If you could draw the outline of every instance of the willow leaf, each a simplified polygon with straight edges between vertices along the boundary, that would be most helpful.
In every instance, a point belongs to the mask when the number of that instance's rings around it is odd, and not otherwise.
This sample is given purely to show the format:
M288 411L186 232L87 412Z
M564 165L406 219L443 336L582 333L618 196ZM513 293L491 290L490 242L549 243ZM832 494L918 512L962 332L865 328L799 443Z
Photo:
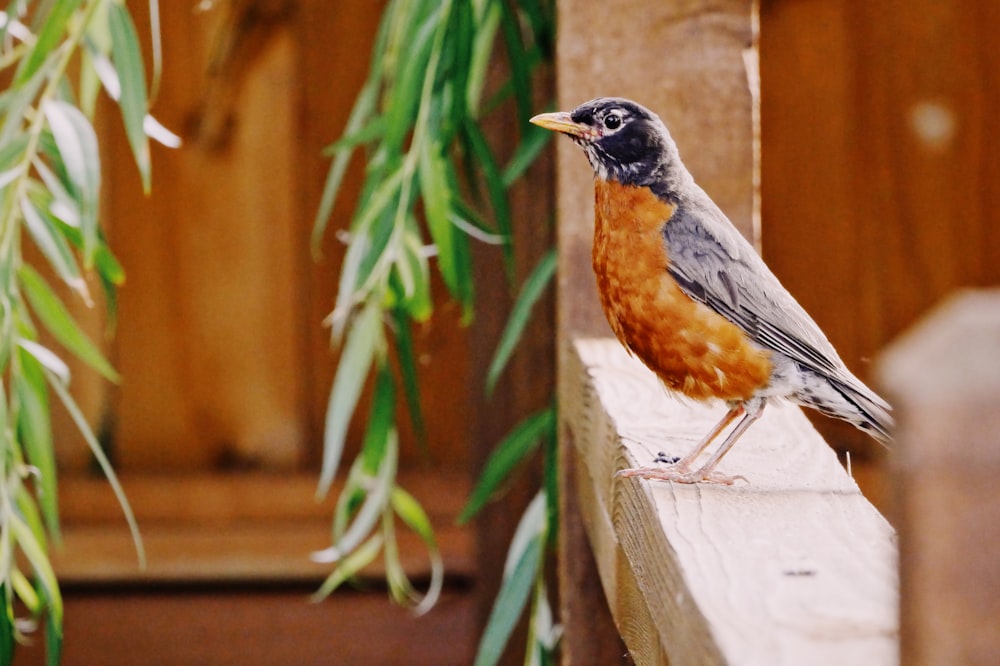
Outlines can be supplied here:
M435 538L434 530L429 517L419 502L411 495L400 487L393 488L391 500L393 509L406 526L419 536L428 550L431 566L431 579L427 590L414 610L417 615L422 615L431 609L437 601L443 588L444 576L444 567L442 557Z
M410 322L401 308L393 310L393 328L396 346L396 356L408 411L418 444L426 453L427 447L427 434L420 399L420 393L415 353L413 345L411 326Z
M0 663L7 664L12 664L15 647L17 643L12 590L8 583L0 584L0 594L3 602L0 606Z
M395 432L390 430L387 440L386 452L374 478L367 475L369 482L365 499L349 525L331 547L313 554L312 559L317 562L336 562L354 550L371 532L389 501L392 488L394 487L398 461L398 444Z
M499 2L502 9L501 16L501 29L507 46L506 50L511 69L511 76L510 81L514 90L517 115L522 129L529 126L528 120L532 115L531 71L532 67L526 56L525 48L522 39L517 6L515 3Z
M23 264L18 271L18 277L33 311L36 313L46 327L59 342L78 357L110 380L116 382L119 378L117 373L95 345L81 330L63 304L40 275L27 264Z
M489 368L486 382L487 394L491 393L515 349L529 321L532 309L539 300L555 274L557 262L557 254L554 247L545 254L525 281L512 309Z
M63 605L57 579L47 556L45 547L38 539L25 520L15 512L8 512L7 517L11 533L34 572L43 593L49 613L61 628L63 614Z
M81 111L69 103L51 99L44 104L43 109L64 167L72 184L80 216L80 229L82 234L84 265L89 269L93 264L93 259L98 241L98 224L97 217L101 177L97 138L91 123Z
M353 151L350 147L337 151L334 160L328 173L312 230L311 243L314 255L318 255L321 242L323 237ZM368 120L375 109L378 97L378 87L370 80L362 89L358 96L345 128L345 134L354 134Z
M505 187L510 188L516 180L523 175L529 166L533 164L552 138L553 133L530 124L527 130L522 130L522 140L502 172L502 180Z
M69 286L82 296L86 302L90 303L90 297L75 257L64 237L49 215L36 208L28 196L22 196L20 202L21 210L25 225L36 245L48 261L57 275Z
M80 4L81 0L56 0L47 15L41 11L35 19L43 21L40 28L35 28L36 38L27 56L21 61L14 79L14 86L18 87L34 75L53 51L65 34L67 23L74 10Z
M479 644L474 664L478 666L492 666L497 663L516 623L524 611L541 563L543 549L544 513L541 509L538 495L525 512L508 554L508 566ZM525 535L524 539L518 539L518 534Z
M23 346L18 353L20 372L12 373L13 392L19 407L17 418L18 437L23 447L28 462L38 469L38 491L37 496L48 531L58 538L59 530L58 488L47 386L42 365Z
M348 426L381 339L381 326L380 311L376 304L368 304L363 308L354 321L343 348L330 396L325 419L323 460L317 495L322 498L329 490L342 456Z
M118 103L120 108L127 135L140 175L145 193L149 193L151 185L151 164L148 138L144 129L144 123L148 112L147 91L143 60L135 27L127 8L124 4L111 3L108 16L112 42L112 53L113 63L117 72L121 88L121 97Z
M513 278L514 264L513 246L510 241L512 234L512 220L508 198L500 170L492 151L482 131L476 123L470 120L465 123L463 130L470 150L478 161L499 232L506 239L503 247L505 264L509 281Z
M377 557L383 546L383 538L381 534L376 533L346 557L340 560L333 572L326 578L321 586L311 597L312 602L319 602L325 599L342 584L353 577L372 562Z
M379 363L375 376L375 383L371 407L367 422L368 426L362 445L362 451L363 469L367 474L372 475L376 474L385 456L388 444L389 437L394 425L395 385L390 368L387 363Z
M486 504L503 483L509 480L512 470L537 449L540 442L552 431L555 418L555 409L549 407L526 418L513 429L496 447L485 464L478 480L457 520L461 524L473 518Z
M46 378L49 385L60 400L86 442L100 469L105 476L115 495L124 515L132 537L140 568L145 568L146 561L144 544L131 506L116 474L104 451L93 432L86 418L70 394L67 386L54 374L46 371Z

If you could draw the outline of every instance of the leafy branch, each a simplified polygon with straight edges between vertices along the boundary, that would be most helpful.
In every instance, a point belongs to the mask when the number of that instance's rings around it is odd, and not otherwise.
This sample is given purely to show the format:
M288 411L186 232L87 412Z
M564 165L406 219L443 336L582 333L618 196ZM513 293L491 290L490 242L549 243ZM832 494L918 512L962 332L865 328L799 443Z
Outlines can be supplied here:
M49 540L59 541L59 525L56 465L51 427L50 396L54 394L73 420L118 497L134 539L140 564L144 563L144 551L132 512L104 451L71 394L69 365L42 338L42 332L112 382L118 374L80 327L41 271L26 262L22 239L31 238L53 274L85 305L94 306L85 274L94 272L109 306L113 308L115 291L124 279L123 270L106 243L98 221L101 178L98 143L91 119L101 88L117 103L144 188L148 191L151 179L148 134L172 144L177 140L149 116L144 66L133 21L123 0L54 0L47 2L12 0L0 14L0 74L10 83L0 98L0 410L0 663L10 663L16 641L39 619L44 620L48 662L55 665L60 660L63 610L59 586L48 557ZM14 618L17 599L30 614L26 620Z
M335 341L343 345L328 404L318 494L325 496L342 461L347 431L365 384L374 376L373 399L360 452L352 464L335 512L331 546L313 557L336 566L315 597L322 599L382 553L391 595L421 612L431 608L442 585L443 571L431 524L420 504L399 487L396 474L398 460L396 402L401 393L416 433L424 433L411 327L432 317L431 272L435 265L450 298L460 306L465 324L473 318L475 301L471 243L496 243L503 252L507 278L514 289L513 235L508 189L542 151L548 137L527 122L532 112L532 72L551 55L554 8L548 0L458 0L392 0L385 9L373 49L369 75L356 100L342 137L327 149L333 159L314 226L313 246L319 248L353 152L362 149L367 162L360 200L343 238L347 241L334 310L329 318ZM529 417L498 445L460 518L468 521L489 499L521 460L545 443L545 487L524 517L512 547L501 595L481 646L479 663L494 662L530 595L532 599L533 655L551 655L556 634L542 581L543 555L554 533L554 407ZM555 274L555 254L548 253L524 282L489 372L488 391L503 372L534 306ZM396 519L423 538L433 564L430 588L421 595L414 592L398 560L395 541ZM482 126L503 100L513 97L522 139L504 165L487 140ZM500 35L512 72L509 81L494 94L486 94L487 71Z

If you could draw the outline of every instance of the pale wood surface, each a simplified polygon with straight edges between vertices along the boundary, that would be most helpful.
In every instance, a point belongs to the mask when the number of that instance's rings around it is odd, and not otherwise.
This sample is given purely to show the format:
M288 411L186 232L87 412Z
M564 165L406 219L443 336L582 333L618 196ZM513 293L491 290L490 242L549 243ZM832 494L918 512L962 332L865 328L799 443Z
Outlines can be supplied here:
M561 403L577 449L580 503L610 607L637 663L830 664L891 664L897 661L897 586L893 530L864 497L799 410L792 406L772 406L724 461L721 471L746 476L751 483L726 487L702 485L693 486L615 478L615 470L651 462L659 451L681 456L721 417L725 406L708 407L668 397L652 375L611 339L577 340L562 371L567 390Z
M919 325L893 344L879 363L881 382L897 409L896 455L891 458L896 520L900 533L901 621L902 657L905 664L1000 664L1000 635L997 624L1000 613L1000 484L1000 409L1000 288L989 291L961 293L947 300Z

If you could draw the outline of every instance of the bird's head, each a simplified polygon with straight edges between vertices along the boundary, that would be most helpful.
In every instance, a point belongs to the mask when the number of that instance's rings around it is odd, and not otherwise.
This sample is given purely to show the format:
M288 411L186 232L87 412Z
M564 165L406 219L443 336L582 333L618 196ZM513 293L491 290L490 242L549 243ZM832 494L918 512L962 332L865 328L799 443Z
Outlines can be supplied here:
M538 126L567 135L584 150L597 178L612 180L628 185L648 186L654 188L682 174L673 172L683 170L678 157L676 147L665 126L657 115L635 102L621 98L597 98L579 106L571 112L546 113L534 116L530 121Z

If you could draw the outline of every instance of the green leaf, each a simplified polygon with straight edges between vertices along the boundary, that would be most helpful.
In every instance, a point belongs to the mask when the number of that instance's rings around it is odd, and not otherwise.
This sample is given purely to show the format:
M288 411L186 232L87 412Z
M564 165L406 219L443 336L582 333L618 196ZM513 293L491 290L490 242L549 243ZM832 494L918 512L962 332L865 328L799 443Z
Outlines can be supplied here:
M323 460L317 495L322 498L329 490L341 459L348 426L367 378L376 350L382 344L381 313L377 304L367 304L356 317L342 351L330 396L325 419Z
M427 440L426 429L420 399L420 393L416 361L413 345L410 320L400 307L393 311L393 329L396 346L396 355L410 419L418 443L425 453L427 449Z
M151 185L151 165L148 138L143 127L148 111L147 92L143 60L134 24L124 3L111 3L108 16L112 42L112 57L121 87L121 96L119 103L126 132L142 181L144 192L149 193Z
M57 617L52 613L47 613L45 624L46 652L46 658L47 666L59 666L61 662L63 639L63 634L62 619L61 615Z
M28 113L34 113L33 105L38 92L47 79L48 68L41 68L25 83L11 88L0 94L0 107L3 111L0 115L2 122L0 126L0 145L7 146L9 142L23 140L27 145L29 138L24 131L24 126Z
M522 139L502 173L502 180L506 188L510 188L527 170L536 160L553 136L552 132L530 124L527 129L523 130Z
M326 598L342 584L354 576L373 561L381 551L383 546L383 538L381 534L375 533L366 541L347 556L340 560L336 568L325 580L321 586L311 597L311 601L319 602Z
M497 224L499 233L504 237L506 241L503 246L505 263L509 280L513 279L514 265L513 247L510 241L512 230L511 213L506 191L500 171L495 158L482 131L476 123L470 120L462 127L470 150L478 161Z
M440 593L443 588L444 576L444 567L431 522L429 517L419 502L411 495L400 487L394 487L391 498L393 509L406 526L415 532L421 539L428 549L431 565L431 579L427 591L414 610L419 615L429 611L440 597Z
M327 176L318 210L314 221L311 242L314 255L318 255L321 242L323 237L353 151L349 146L336 151L336 155ZM360 91L344 131L345 135L355 134L363 124L370 120L370 115L374 112L378 98L378 88L373 81L369 81Z
M458 231L452 221L452 192L457 190L449 173L448 164L441 151L441 147L434 142L426 142L420 153L419 177L426 223L437 251L438 267L446 287L463 308L463 319L471 318L473 302L473 285L471 259L468 246L468 239Z
M511 311L507 323L499 341L487 374L486 387L488 395L492 393L498 380L515 349L530 319L532 309L540 298L551 281L557 267L557 254L554 247L545 254L522 285L521 291Z
M90 296L75 257L65 239L54 222L48 214L35 207L29 197L23 195L19 201L25 225L36 245L49 262L56 274L69 286L84 298L85 302L90 303Z
M19 408L17 416L17 436L23 447L28 463L38 469L38 489L37 496L49 533L58 538L59 530L58 488L48 393L43 367L35 357L22 345L18 352L20 371L12 373L13 392Z
M429 267L426 253L414 220L411 216L401 236L401 241L396 260L393 265L393 292L412 319L419 322L427 321L433 311Z
M390 435L394 428L395 414L395 385L389 365L384 362L378 362L376 372L375 385L371 407L368 419L368 426L363 442L361 452L364 472L370 475L376 474L385 456Z
M543 522L544 512L540 510L542 497L536 496L523 517L510 549L501 586L479 644L474 666L492 666L497 663L514 627L524 610L541 564L544 526Z
M491 498L496 491L510 476L513 469L523 460L536 450L541 440L553 430L555 419L555 409L549 407L526 418L513 429L497 446L487 461L473 490L457 520L461 525L474 517Z
M425 218L429 231L437 249L439 269L446 286L458 299L459 291L458 276L454 261L454 241L455 229L448 218L451 210L450 197L451 191L440 146L435 141L426 141L421 145L419 155L419 180Z
M395 431L390 431L387 440L387 449L375 478L361 472L359 466L355 466L351 473L363 474L367 479L365 486L367 494L361 506L350 525L343 532L332 546L324 550L312 554L311 558L317 562L336 562L355 549L365 538L370 533L389 500L391 491L394 486L398 461L398 444Z
M145 551L141 535L131 506L116 474L112 466L85 417L70 394L67 387L58 376L46 370L46 378L49 384L69 414L72 420L88 445L95 460L107 479L120 505L130 531L136 551L140 569L144 569L146 564Z
M44 21L40 27L35 26L36 39L29 53L21 62L15 76L14 85L18 87L35 74L52 52L64 35L67 22L81 0L56 0L47 15L43 12L39 12L35 19Z
M3 583L0 587L0 596L2 596L2 607L0 607L0 663L7 664L12 664L14 651L16 643L16 627L15 623L13 597L9 584Z
M74 106L66 102L51 100L44 104L43 109L64 166L72 184L80 215L80 227L83 239L83 249L84 265L89 269L92 265L98 238L98 225L97 218L100 183L100 167L97 138L90 121Z
M506 51L511 68L511 81L514 91L518 117L520 125L523 129L529 126L528 120L532 115L532 97L530 77L532 66L527 57L519 26L520 20L516 3L499 2L502 9L501 22L501 29L507 46Z
M429 517L419 502L409 493L400 487L395 487L392 494L392 505L395 512L406 525L417 534L428 547L433 549L437 549L436 537Z
M2 175L0 182L4 188L8 184L15 178L22 173L24 168L22 163L23 155L28 146L29 138L26 134L20 134L8 141L0 144L0 172Z
M44 547L38 540L28 524L15 512L6 513L11 533L35 574L36 578L40 585L50 615L56 624L61 627L63 612L62 598L56 577Z
M490 60L494 52L494 44L496 32L500 21L502 9L499 2L485 2L480 4L482 11L476 18L476 29L473 35L474 41L471 51L471 56L465 102L468 116L477 117Z
M31 307L54 337L66 348L111 381L117 382L119 378L117 373L95 345L80 329L63 304L39 274L27 264L22 264L18 272L18 276Z

